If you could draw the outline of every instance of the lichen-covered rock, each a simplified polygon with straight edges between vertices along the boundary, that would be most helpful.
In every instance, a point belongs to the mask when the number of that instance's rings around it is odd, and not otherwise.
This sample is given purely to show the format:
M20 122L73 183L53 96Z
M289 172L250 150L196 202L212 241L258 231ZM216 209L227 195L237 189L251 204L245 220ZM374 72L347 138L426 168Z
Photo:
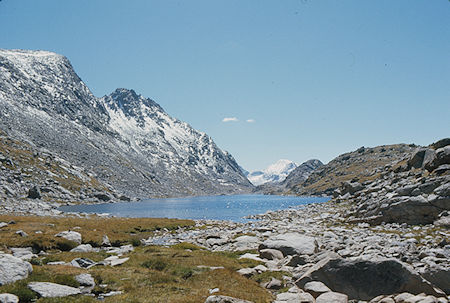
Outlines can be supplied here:
M23 279L27 278L32 271L32 265L28 262L24 261L21 259L8 254L0 253L0 286L14 282Z
M262 243L259 248L260 250L269 248L278 250L282 252L284 256L291 255L311 255L318 251L318 245L316 239L299 233L284 233L286 234L281 234L274 237L270 238Z

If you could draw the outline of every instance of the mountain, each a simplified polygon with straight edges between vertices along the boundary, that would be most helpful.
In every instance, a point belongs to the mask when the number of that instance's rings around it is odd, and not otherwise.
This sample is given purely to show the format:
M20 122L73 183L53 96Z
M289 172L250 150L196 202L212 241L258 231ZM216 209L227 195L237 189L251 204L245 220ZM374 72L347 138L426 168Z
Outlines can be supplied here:
M284 159L280 159L275 163L268 166L265 170L261 171L255 171L248 174L247 178L256 186L266 183L278 183L283 181L289 174L292 171L297 167L297 164L292 161Z
M291 171L283 181L276 183L265 183L257 186L254 192L265 194L281 194L286 193L289 189L298 184L305 181L312 173L323 165L321 161L317 159L311 159L301 164Z
M324 165L323 164L320 160L316 159L312 159L303 163L290 172L290 173L286 178L281 184L282 186L286 188L290 188L295 185L300 183L308 179L308 177L317 169Z
M363 147L351 152L340 155L325 165L318 168L311 173L306 180L291 180L287 179L284 192L288 194L303 195L332 195L336 189L340 187L343 182L352 181L364 182L375 178L388 167L406 157L410 156L416 146L415 145L397 144L395 145L384 145L371 148Z
M95 97L75 72L68 59L61 55L44 51L10 50L0 50L0 128L8 137L26 144L32 149L58 156L70 166L79 167L83 173L91 176L103 184L105 188L111 188L131 196L154 197L241 193L250 191L253 187L243 174L232 156L219 148L207 134L196 130L186 123L170 116L154 101L144 97L129 89L117 89L112 94L99 98Z

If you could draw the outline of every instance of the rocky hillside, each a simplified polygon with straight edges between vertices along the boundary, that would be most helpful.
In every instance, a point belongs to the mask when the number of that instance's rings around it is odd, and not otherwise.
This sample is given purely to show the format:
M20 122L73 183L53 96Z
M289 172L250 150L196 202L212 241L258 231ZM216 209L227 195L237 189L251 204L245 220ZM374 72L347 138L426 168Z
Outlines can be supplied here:
M209 136L192 128L188 124L171 117L155 101L143 97L128 89L118 89L110 95L102 98L95 97L76 74L67 58L53 53L42 51L0 50L0 128L5 136L25 144L35 153L42 153L57 157L66 163L68 167L77 167L80 173L96 180L102 188L113 188L117 191L132 196L144 196L149 197L240 193L250 191L253 186L242 173L232 156L218 148ZM37 178L32 183L38 187L46 187L45 179ZM82 197L82 193L74 189L71 193L74 197ZM3 180L9 177L3 174Z
M359 182L346 182L333 193L337 201L348 201L353 207L348 213L350 221L365 222L376 224L383 222L391 223L428 224L442 225L450 228L450 139L446 138L424 148L417 148L410 157L398 162L392 166L388 166L376 179Z
M385 168L410 155L414 150L416 146L414 145L396 144L398 145L387 145L370 148L361 147L355 151L343 154L315 170L311 174L306 180L297 183L292 180L287 179L285 193L299 195L326 195L331 196L336 189L344 182L354 180L361 182L376 179Z

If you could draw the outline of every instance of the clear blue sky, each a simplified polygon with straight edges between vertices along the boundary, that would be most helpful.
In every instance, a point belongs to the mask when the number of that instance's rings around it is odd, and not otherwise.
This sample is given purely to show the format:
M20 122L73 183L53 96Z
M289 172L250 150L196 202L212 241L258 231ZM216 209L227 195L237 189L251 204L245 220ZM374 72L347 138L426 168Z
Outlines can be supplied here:
M242 166L250 170L260 169L281 158L302 162L315 157L327 162L340 154L360 147L397 143L428 144L440 138L450 136L450 0L375 0L371 1L321 0L217 0L161 1L141 0L125 1L105 0L2 0L0 4L0 48L44 49L67 55L77 72L97 97L108 94L118 87L131 88L161 104L168 113L211 135L220 147L231 152ZM234 118L239 121L222 122L224 118Z

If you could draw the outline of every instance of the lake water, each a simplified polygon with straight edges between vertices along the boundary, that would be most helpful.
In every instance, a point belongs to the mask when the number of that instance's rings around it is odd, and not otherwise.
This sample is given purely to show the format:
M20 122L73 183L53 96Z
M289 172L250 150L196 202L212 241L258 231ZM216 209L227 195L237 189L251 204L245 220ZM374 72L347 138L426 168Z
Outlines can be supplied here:
M285 196L261 195L234 195L230 196L209 196L178 198L156 199L147 199L136 202L111 203L88 205L83 205L63 206L58 209L67 212L102 213L108 213L112 215L124 217L155 217L166 218L199 219L229 220L239 222L248 221L242 217L250 215L262 214L269 210L279 210L306 204L324 202L330 199L326 197L307 197Z

